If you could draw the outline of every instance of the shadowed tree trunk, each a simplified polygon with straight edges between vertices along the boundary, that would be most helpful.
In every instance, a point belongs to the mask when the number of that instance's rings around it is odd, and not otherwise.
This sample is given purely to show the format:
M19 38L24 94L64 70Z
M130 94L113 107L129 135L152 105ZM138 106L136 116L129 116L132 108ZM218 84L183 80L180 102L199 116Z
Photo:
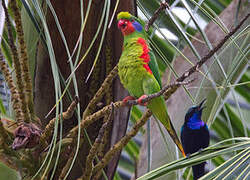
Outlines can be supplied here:
M100 34L89 54L77 70L76 75L78 86L81 110L81 115L84 110L95 93L98 89L105 78L106 74L112 69L117 62L120 56L122 44L122 37L116 26L116 17L115 15L111 28L107 30L103 46L95 68L89 80L85 83L86 78L93 64L101 38ZM40 43L37 55L37 62L35 82L35 109L38 116L42 121L43 127L47 124L49 120L55 116L54 112L46 119L44 119L45 115L51 110L55 103L55 99L54 82L48 54L42 43ZM69 46L70 53L72 53L79 36L81 23L80 2L67 0L62 2L52 0L51 2L54 8ZM57 64L65 80L71 74L67 53L53 17L49 10L47 16L47 21L55 53ZM80 57L85 53L91 42L98 27L103 9L104 1L98 0L94 0L92 3L88 20L83 33L83 42ZM122 111L116 111L114 116L112 134L110 134L109 143L111 146L116 142L125 134L127 126L129 108L123 108ZM85 137L83 145L80 150L79 155L70 175L69 179L75 179L81 175L90 147ZM117 78L114 82L110 96L112 99L103 98L103 103L110 103L110 101L115 101L120 100L128 94L123 88ZM92 142L93 142L97 135L101 124L102 126L101 119L87 128L88 135L89 135ZM107 174L110 180L113 177L119 157L117 154L110 163L107 169ZM121 1L117 10L129 11L133 9L133 1ZM77 124L77 119L75 115L72 118L63 124L63 131L65 132ZM66 94L63 99L65 111L70 103L69 99ZM110 13L112 15L116 1L112 0L111 5ZM83 7L85 13L88 5L88 1L83 1ZM71 95L74 96L75 92L72 84L70 90ZM111 59L107 58L106 51L110 52Z

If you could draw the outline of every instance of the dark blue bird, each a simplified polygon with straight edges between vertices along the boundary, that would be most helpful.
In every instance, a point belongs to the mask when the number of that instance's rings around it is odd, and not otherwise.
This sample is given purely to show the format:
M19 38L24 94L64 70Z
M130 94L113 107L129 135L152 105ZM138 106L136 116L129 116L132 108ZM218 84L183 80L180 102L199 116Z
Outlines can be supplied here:
M202 112L204 108L204 106L202 106L204 103L206 99L205 99L197 106L190 107L185 116L185 121L181 129L181 140L184 150L185 154L191 154L196 152L204 148L208 147L209 143L210 136L209 135L209 131L207 126L206 123L201 120ZM205 162L202 163L191 167L193 171L194 180L198 180L197 179L205 174Z

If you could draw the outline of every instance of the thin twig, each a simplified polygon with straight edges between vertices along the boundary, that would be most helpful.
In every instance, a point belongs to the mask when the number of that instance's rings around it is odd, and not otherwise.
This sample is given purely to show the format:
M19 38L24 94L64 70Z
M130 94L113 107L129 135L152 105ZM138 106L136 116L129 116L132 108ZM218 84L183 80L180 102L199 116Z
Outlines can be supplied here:
M176 80L175 82L182 82L188 77L195 72L209 59L219 50L232 35L240 28L250 15L250 13L248 13L235 28L228 33L219 43L215 48L211 50L198 62L184 73L177 79ZM179 88L177 87L173 87L169 89L164 93L164 98L167 99Z
M106 78L99 89L89 103L83 114L83 119L84 119L89 115L90 115L91 112L94 105L101 100L101 99L105 93L106 92L107 92L110 87L112 83L112 81L116 76L118 72L118 66L115 66L113 69Z
M13 109L15 113L16 119L17 122L21 122L23 119L22 120L23 115L20 106L20 100L18 92L15 84L14 83L13 79L10 73L8 66L4 60L3 57L2 53L0 51L0 68L4 76L5 80L7 83L9 90L10 88L11 96L11 100Z
M146 33L149 29L149 28L154 22L158 17L160 15L161 11L166 10L164 9L169 8L169 6L167 2L162 2L161 1L160 6L154 13L154 14L146 24L145 27L145 29Z
M80 124L81 128L82 132L83 131L85 127L86 128L91 124L95 122L97 120L103 117L108 114L111 110L112 109L112 105L108 105L104 107L100 110L89 116L88 116L83 120L82 120ZM73 138L73 139L77 136L78 130L78 126L77 126L72 129L71 130L68 134L67 137L69 138ZM122 107L123 106L123 102L122 101L118 101L118 102L113 103L113 106L116 108Z
M104 136L105 130L108 126L110 123L112 116L114 112L114 107L112 102L111 104L111 111L106 122L103 124L99 131L99 133L94 143L91 148L87 157L86 164L85 162L85 167L84 174L81 179L85 180L89 180L91 177L92 176L93 164L94 157L96 156L98 149L101 144L103 136Z
M115 154L121 150L130 140L131 138L135 136L141 127L145 124L148 119L152 114L153 113L149 110L147 110L144 114L137 122L133 127L131 131L129 132L118 142L107 152L102 160L95 166L93 170L93 174L95 174L99 171L105 167ZM98 177L94 177L93 179L98 179Z
M72 163L76 150L76 148L72 148L72 150L65 165L62 170L60 174L58 179L61 180L63 180L66 175L67 174L69 169L70 169Z
M176 81L177 82L181 82L185 80L188 77L195 72L210 58L219 50L232 35L238 30L247 19L250 15L250 13L248 13L235 28L228 33L219 43L217 46L210 51L198 62L192 67L180 76Z
M149 95L141 100L141 104L142 102L143 104L150 101L151 100L164 94L167 90L175 88L177 88L182 85L186 85L189 84L195 80L196 79L194 79L184 82L178 82L172 83L168 85L167 85L160 90L159 92ZM138 105L138 100L128 100L126 103L126 105L130 106L134 105Z
M30 115L31 115L31 119L34 123L37 119L35 117L34 107L33 96L33 91L29 68L28 60L27 51L26 45L24 40L24 36L21 19L21 16L19 8L17 6L16 0L11 0L10 3L10 5L13 11L15 24L16 24L16 29L17 35L20 51L20 59L19 61L21 65L21 70L24 86L25 98L27 101L27 103Z
M2 146L8 149L10 148L8 147L11 143L12 141L6 130L3 125L1 118L0 121L0 139Z
M41 143L42 146L42 144L44 145L46 144L46 140L47 142L51 136L54 129L55 121L56 123L56 118L54 118L51 120L50 121L45 128L45 129L40 139ZM62 121L59 121L61 124L63 120L70 119L73 115L75 109L79 101L79 97L77 96L76 95L74 100L70 105L66 111L62 113L62 117ZM59 116L59 118L60 120L61 116Z
M109 135L112 127L112 118L110 121L109 116L110 115L105 115L103 119L103 123L107 122L108 120L110 125L106 129L105 127L105 130L104 135L103 135L101 143L98 149L97 155L100 159L101 158L104 156L105 148L107 144L109 141Z
M16 76L17 88L20 99L21 109L23 115L24 116L18 117L18 119L22 119L22 121L24 121L28 123L30 120L30 119L27 106L25 99L23 81L22 83L21 66L19 60L18 51L17 53L17 48L14 43L15 42L14 39L11 27L11 24L7 8L5 4L5 1L3 0L2 3L3 8L5 13L6 19L6 23L8 32L9 44L11 49L13 60L14 67Z

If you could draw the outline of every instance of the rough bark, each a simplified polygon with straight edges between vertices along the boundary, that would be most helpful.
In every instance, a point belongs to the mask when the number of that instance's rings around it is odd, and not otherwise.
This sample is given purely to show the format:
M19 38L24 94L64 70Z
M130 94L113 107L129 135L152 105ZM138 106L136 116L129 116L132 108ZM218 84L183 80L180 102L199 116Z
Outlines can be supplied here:
M120 56L122 44L122 37L116 26L116 15L111 26L107 33L109 38L106 37L104 45L96 66L98 66L86 84L85 82L86 78L94 61L100 41L100 36L98 39L88 56L80 66L76 72L80 100L81 112L85 109L89 101L96 91L104 79L107 70L105 68L106 59L104 51L109 44L112 51L112 67L116 64ZM35 110L37 115L42 121L44 127L50 119L54 117L54 112L46 119L44 119L45 115L49 112L55 103L55 99L54 84L50 62L47 51L43 46L40 42L38 50L35 83ZM80 2L67 0L62 3L56 0L52 0L51 2L59 19L71 53L73 50L78 38L80 30ZM56 24L51 13L48 10L47 21L55 53L57 64L65 79L71 74L66 51L63 42L57 29ZM104 1L98 0L93 0L86 27L83 34L83 44L80 57L84 54L90 43L98 27ZM115 117L113 123L113 128L111 137L109 144L113 145L116 142L125 134L127 126L128 115L129 109L124 108L123 111L115 112ZM81 148L78 159L70 175L69 179L75 179L81 175L85 160L89 150L89 146L86 140L84 144ZM118 79L113 84L114 101L120 100L128 94L121 85ZM101 121L98 122L90 126L87 130L93 143L101 125ZM119 157L119 154L113 158L107 170L107 174L110 179L113 177ZM133 1L121 1L119 5L118 11L123 10L129 11L133 9ZM77 119L74 117L69 120L63 126L64 133L77 124ZM64 108L67 108L70 102L67 96L63 97ZM116 1L112 0L111 5L110 14L112 14ZM88 1L84 1L84 12L86 12ZM74 96L74 92L73 85L71 85L70 90L72 96Z

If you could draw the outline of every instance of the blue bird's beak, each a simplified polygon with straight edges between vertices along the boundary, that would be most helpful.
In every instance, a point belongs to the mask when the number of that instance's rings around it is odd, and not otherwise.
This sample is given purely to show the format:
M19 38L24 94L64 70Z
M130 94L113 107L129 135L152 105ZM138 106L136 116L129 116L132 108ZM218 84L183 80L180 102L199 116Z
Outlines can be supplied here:
M198 106L198 111L202 111L206 106L203 106L204 102L205 104L206 99L206 97Z

